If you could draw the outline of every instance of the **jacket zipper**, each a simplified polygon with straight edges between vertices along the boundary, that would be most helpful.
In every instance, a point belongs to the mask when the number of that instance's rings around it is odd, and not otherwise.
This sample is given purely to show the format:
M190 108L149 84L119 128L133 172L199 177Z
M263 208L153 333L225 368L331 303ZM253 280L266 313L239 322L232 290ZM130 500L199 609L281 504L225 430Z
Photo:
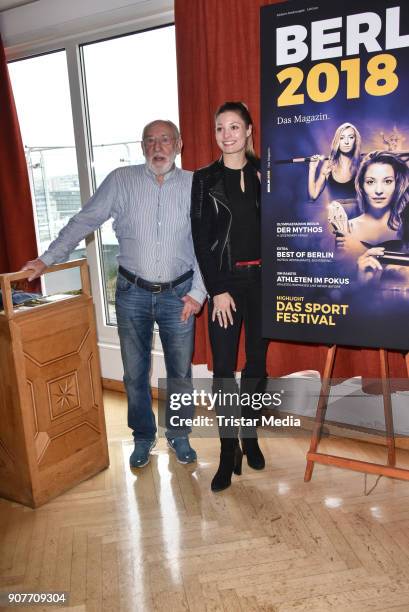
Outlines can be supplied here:
M221 205L226 209L230 216L230 218L228 228L226 234L225 240L220 254L220 259L219 270L221 270L222 266L222 258L224 250L226 247L227 242L230 231L232 221L232 217L231 212L227 206L222 202L216 198L214 197L216 196L211 195L212 199L213 199L217 214L218 212L218 208L217 203Z

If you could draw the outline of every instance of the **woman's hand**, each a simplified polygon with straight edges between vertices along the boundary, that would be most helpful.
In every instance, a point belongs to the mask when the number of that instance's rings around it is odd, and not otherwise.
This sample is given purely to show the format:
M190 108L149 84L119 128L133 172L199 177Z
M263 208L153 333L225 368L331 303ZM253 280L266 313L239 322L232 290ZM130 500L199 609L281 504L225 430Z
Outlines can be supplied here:
M324 160L324 156L321 156L317 154L310 156L309 161L309 167L312 169L316 169L320 161Z
M353 234L347 234L336 236L335 240L337 249L341 250L343 255L357 258L362 255L367 251L367 248L363 245L361 241L354 237Z
M232 297L228 292L224 292L213 297L213 302L212 321L214 322L217 318L218 322L221 327L227 328L228 322L233 326L233 316L232 311L236 312L236 308L235 303Z
M383 270L382 265L376 257L384 254L384 247L375 247L370 249L369 249L357 259L358 273L358 280L363 283L370 282L374 280L378 280L382 274Z

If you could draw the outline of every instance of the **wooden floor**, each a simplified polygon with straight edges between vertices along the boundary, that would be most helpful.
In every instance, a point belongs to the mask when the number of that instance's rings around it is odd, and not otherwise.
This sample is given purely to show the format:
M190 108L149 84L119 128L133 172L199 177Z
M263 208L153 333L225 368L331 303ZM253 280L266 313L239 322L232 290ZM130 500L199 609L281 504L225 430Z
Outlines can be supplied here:
M258 473L245 466L241 477L234 476L232 488L215 495L208 489L217 464L218 441L203 438L192 440L200 458L196 465L180 466L161 438L148 466L132 474L127 463L132 447L126 425L126 408L124 395L106 392L106 406L111 468L35 511L0 499L0 591L67 591L70 595L69 606L54 608L30 607L34 610L111 611L265 611L409 611L409 483L382 478L369 496L364 495L364 475L316 465L311 483L303 483L308 438L263 438L260 443L266 455L267 469ZM386 450L369 444L332 440L323 442L321 449L383 463ZM401 451L399 465L409 467L408 455ZM368 477L368 489L375 483L375 477Z

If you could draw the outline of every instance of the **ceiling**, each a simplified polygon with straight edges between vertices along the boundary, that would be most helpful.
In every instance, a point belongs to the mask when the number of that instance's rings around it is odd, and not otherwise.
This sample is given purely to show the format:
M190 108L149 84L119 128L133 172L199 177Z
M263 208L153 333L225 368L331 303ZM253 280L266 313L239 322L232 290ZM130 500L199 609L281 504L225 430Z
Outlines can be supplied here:
M33 2L37 2L39 0L0 0L0 12L13 8L33 3Z

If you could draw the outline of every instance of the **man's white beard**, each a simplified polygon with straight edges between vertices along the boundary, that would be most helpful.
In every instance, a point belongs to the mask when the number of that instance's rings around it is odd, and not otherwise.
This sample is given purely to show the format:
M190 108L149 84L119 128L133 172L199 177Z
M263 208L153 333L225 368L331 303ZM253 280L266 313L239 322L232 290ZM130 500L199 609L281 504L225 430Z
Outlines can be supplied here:
M152 165L154 164L152 160L148 163L148 165L151 171L157 176L162 176L166 174L171 170L174 165L175 161L175 157L172 158L167 164L163 165L160 167Z

